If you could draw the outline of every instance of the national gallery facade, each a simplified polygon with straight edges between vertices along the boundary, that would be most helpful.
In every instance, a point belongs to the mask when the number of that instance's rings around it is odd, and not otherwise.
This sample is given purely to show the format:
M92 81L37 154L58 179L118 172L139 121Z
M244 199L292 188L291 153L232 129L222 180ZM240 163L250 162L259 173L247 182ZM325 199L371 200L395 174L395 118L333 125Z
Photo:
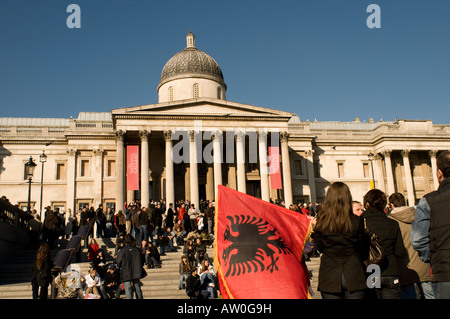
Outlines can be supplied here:
M26 209L28 201L28 178L25 171L25 165L31 156L36 164L31 186L31 208L39 212L41 206L77 211L85 204L96 207L100 204L122 209L124 203L139 199L145 207L153 200L164 200L169 204L181 199L188 199L198 207L200 200L215 201L217 185L221 184L267 201L279 199L285 201L286 206L300 202L322 202L328 186L337 180L347 183L355 200L361 201L364 194L373 186L386 192L388 196L394 192L403 193L411 206L426 193L438 188L436 176L436 155L440 150L450 150L450 125L437 125L428 120L364 121L357 119L351 122L317 122L303 121L295 114L278 110L226 101L227 87L220 67L212 57L195 47L195 36L190 32L186 37L187 47L173 56L163 68L158 89L158 103L117 109L102 113L79 112L78 118L0 118L0 195L4 195L14 204ZM45 153L45 162L40 162L40 156Z

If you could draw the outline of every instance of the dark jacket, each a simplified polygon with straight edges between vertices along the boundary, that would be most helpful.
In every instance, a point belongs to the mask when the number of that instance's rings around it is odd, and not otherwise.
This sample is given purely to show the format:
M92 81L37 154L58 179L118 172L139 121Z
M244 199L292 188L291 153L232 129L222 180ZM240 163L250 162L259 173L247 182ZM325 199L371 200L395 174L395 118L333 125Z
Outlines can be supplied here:
M408 253L404 246L400 228L397 222L391 219L382 211L369 207L361 216L366 219L368 230L377 235L379 243L383 250L385 255L384 262L380 265L381 269L381 276L399 276L399 268L397 264L397 258L401 259L407 257Z
M110 273L108 270L105 275L104 285L106 289L108 289L108 285L112 283L114 288L121 284L120 272L116 269L113 273Z
M433 281L450 281L450 216L449 212L450 202L450 178L445 178L440 184L438 190L425 195L426 200L430 208L430 233L429 237L430 243L431 258L430 262L432 269Z
M140 250L136 247L128 245L126 245L118 252L117 259L117 263L120 269L120 274L122 282L128 281L137 280L142 278L146 276L146 273L143 267Z
M344 276L347 288L351 292L367 289L365 268L363 262L368 256L369 243L368 238L365 234L363 221L359 216L351 215L352 228L352 232L345 234L336 234L324 232L324 233L315 231L312 236L317 250L323 253L320 264L318 290L322 292L333 293L338 293L342 291L342 275Z
M45 259L42 266L40 270L38 268L35 261L32 267L31 272L31 276L30 274L32 284L36 284L40 286L47 286L51 283L53 278L52 277L51 270L53 266L53 264L50 258L46 258L48 259Z

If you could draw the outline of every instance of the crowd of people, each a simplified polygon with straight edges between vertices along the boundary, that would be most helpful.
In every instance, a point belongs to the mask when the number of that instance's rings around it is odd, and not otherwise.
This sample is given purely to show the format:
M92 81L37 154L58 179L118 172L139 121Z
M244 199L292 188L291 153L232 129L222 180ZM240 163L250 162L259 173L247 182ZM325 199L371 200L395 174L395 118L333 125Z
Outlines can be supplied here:
M372 189L365 194L362 202L354 201L349 188L345 183L335 182L330 185L322 204L310 205L302 203L289 208L311 218L314 226L310 241L305 249L305 258L313 254L321 255L318 287L323 299L364 299L368 298L387 299L450 299L450 215L447 210L450 205L450 151L440 152L437 158L437 177L440 184L438 189L426 195L414 206L408 206L402 193L386 194L378 189ZM122 272L126 258L119 258L127 245L136 249L131 253L138 254L142 264L151 267L161 267L156 246L160 246L159 255L164 254L167 247L172 250L175 245L183 245L183 254L179 267L179 289L185 289L189 298L206 298L220 295L217 279L204 245L212 240L214 225L214 208L212 203L203 203L200 210L190 203L182 201L168 207L166 214L160 203L147 209L135 204L129 205L124 214L120 211L116 214L109 231L106 224L99 236L117 233L124 237L123 246L118 238L117 267ZM37 296L39 279L45 283L48 277L40 274L40 269L47 269L44 251L48 251L48 245L38 251L38 261L34 268L33 296ZM383 253L375 268L368 264L372 235L375 235ZM133 285L137 294L139 279L132 278L132 282L125 287L129 298ZM84 207L79 224L82 225L84 219L95 218ZM380 273L373 276L369 270L378 268ZM92 273L90 282L95 282L96 274Z
M182 277L179 288L186 289L187 295L192 298L203 298L217 296L217 291L212 266L209 264L211 260L206 252L207 246L213 243L214 210L213 203L202 201L199 209L187 201L178 201L174 206L171 202L166 210L164 202L151 202L148 207L141 207L140 203L134 201L129 204L124 204L124 210L119 210L116 214L109 206L104 213L102 204L97 209L85 206L78 214L68 215L66 222L64 216L57 210L53 211L46 206L44 222L37 236L42 244L39 248L46 247L47 257L47 263L51 263L50 250L55 244L57 238L69 238L77 233L79 227L88 224L92 220L96 221L85 243L87 251L87 258L91 263L91 268L81 281L85 297L92 298L119 298L123 289L127 298L132 298L134 293L138 299L143 297L140 288L140 279L147 273L138 269L162 268L161 258L167 251L173 252L182 246L183 252L189 263L187 267L183 267L184 272L188 271L187 276ZM38 298L39 287L41 287L40 298L45 299L48 293L48 286L52 280L41 281L37 279L36 265L40 265L40 260L34 265L32 278L33 286L33 297ZM104 250L99 247L96 238L109 238L116 237L116 245L113 257L113 262L107 264ZM135 273L140 274L130 279L126 269L130 267L130 261L132 261ZM209 276L202 271L206 260ZM47 273L46 278L51 278L48 266L43 271ZM192 272L195 268L200 284L196 283L196 275ZM132 255L139 251L139 260ZM41 216L35 215L35 221L39 220ZM196 293L198 287L203 288Z
M351 192L345 183L337 182L330 185L320 211L315 218L312 237L315 248L322 254L320 262L318 289L324 299L363 299L367 298L388 299L450 299L450 264L449 260L450 236L450 218L448 212L450 205L450 152L441 152L437 159L437 177L440 184L438 189L426 195L413 207L407 205L405 198L401 193L393 193L388 197L380 189L372 189L366 193L362 203L352 200ZM379 276L373 276L368 264L372 234L375 234L383 254L377 263L380 271Z

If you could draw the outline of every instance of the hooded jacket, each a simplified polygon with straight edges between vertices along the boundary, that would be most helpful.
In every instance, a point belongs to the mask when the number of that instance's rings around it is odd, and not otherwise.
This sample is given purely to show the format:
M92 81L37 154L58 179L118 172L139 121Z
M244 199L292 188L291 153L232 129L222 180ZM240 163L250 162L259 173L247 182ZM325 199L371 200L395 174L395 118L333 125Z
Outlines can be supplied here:
M399 281L402 286L409 285L419 282L426 282L431 281L430 264L422 262L417 251L413 247L411 243L411 225L414 221L416 212L414 207L402 206L404 207L398 207L391 211L388 217L398 222L402 236L403 242L408 254L408 256L398 259L399 275Z

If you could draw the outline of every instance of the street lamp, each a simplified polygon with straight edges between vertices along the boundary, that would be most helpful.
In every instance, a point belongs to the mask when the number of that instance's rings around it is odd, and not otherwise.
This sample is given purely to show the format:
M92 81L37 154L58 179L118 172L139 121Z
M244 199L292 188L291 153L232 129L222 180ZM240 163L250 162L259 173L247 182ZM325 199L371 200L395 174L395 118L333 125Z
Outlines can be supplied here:
M47 160L47 155L45 155L45 151L43 151L39 158L41 163L42 163L41 180L40 199L40 211L41 221L42 223L44 219L43 217L42 210L43 192L43 183L44 169L44 165Z
M31 195L31 183L36 165L34 162L32 157L30 156L29 160L26 164L25 162L25 174L28 180L29 186L28 193L28 197L27 212L30 213L31 211L30 199Z
M375 187L374 174L373 163L375 156L372 152L368 154L368 158L371 163L372 176L371 185L371 189L374 189Z

